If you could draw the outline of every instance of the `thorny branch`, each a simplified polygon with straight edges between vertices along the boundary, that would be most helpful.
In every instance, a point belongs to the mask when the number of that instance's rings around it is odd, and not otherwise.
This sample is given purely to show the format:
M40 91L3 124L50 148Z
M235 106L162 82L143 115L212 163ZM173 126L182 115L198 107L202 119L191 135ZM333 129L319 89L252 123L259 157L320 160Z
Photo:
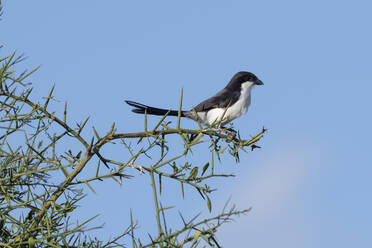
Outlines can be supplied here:
M239 151L247 152L246 147L254 149L266 130L263 128L258 134L247 140L241 139L239 135L232 135L225 129L203 128L200 124L198 129L185 129L181 127L179 115L175 129L166 120L166 115L152 128L148 128L146 114L144 131L132 133L117 133L114 123L106 134L102 138L94 127L90 137L86 133L85 128L89 118L74 126L67 122L67 103L62 116L49 110L54 98L53 94L54 86L42 103L31 99L32 88L23 81L35 71L21 73L17 76L12 68L23 59L13 54L0 60L2 64L0 71L0 130L5 130L0 136L0 197L0 211L0 246L9 247L24 247L36 242L41 247L76 247L69 244L83 242L80 233L90 229L83 229L90 220L71 228L67 216L77 208L77 202L82 199L83 189L77 190L73 187L84 184L93 191L92 182L112 179L121 184L123 179L133 178L124 171L132 167L150 176L154 197L154 204L158 234L149 244L143 245L140 239L135 239L133 230L138 226L131 220L130 226L123 234L105 244L100 241L89 240L90 244L96 244L106 248L112 245L119 245L118 240L129 234L134 247L184 247L185 243L195 248L201 241L212 247L219 246L215 238L215 232L220 225L235 216L248 211L238 211L233 208L229 211L224 211L219 215L194 224L194 219L179 230L167 228L165 212L168 208L163 208L158 196L162 191L162 178L176 181L181 184L182 196L184 195L184 185L194 188L206 202L210 212L213 207L209 196L214 190L207 184L210 179L232 177L233 174L217 173L214 167L214 157L221 161L221 157L226 151L239 162ZM103 147L117 141L121 141L125 152L120 160L107 157L100 151ZM207 149L211 154L211 159L201 165L192 165L186 158L186 154L192 154L194 149ZM181 149L167 138L172 135L181 136ZM98 161L95 174L89 176L88 163ZM59 145L68 140L73 143L73 148L79 147L77 152ZM23 209L26 217L16 218L12 213L16 209ZM58 177L59 182L50 179L50 174L61 172L64 178ZM207 142L202 141L202 137L208 137L208 148L201 146ZM107 167L104 171L100 166L101 162ZM179 101L182 108L182 93Z

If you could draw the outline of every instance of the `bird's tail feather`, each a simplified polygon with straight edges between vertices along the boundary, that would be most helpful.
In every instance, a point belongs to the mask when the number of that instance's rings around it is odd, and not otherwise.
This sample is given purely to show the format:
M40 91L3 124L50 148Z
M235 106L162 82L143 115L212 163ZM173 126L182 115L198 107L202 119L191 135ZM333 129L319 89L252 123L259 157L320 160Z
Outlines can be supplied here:
M168 116L178 116L178 111L176 110L171 110L163 109L152 107L139 103L131 101L125 100L126 103L131 106L135 107L136 108L132 109L132 112L142 114L146 113L152 115L158 115L162 116L168 113ZM181 111L181 117L185 117L185 111Z

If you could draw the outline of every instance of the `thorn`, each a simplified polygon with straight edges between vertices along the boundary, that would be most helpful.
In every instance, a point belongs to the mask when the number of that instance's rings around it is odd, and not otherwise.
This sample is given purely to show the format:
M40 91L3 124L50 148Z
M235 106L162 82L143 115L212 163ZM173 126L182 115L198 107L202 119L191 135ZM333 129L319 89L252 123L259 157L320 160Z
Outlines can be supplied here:
M114 133L115 133L116 129L115 131L115 122L113 122L113 124L111 126L109 133L110 135Z
M254 144L251 146L251 148L252 152L255 148L261 148L261 147Z

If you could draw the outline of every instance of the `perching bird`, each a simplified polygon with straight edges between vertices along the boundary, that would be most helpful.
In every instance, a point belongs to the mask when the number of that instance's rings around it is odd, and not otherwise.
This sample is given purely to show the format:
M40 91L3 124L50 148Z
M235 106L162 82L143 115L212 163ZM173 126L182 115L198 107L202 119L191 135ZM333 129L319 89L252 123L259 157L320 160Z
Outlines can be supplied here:
M203 124L207 126L213 126L215 125L222 126L239 117L247 112L251 102L251 89L256 85L263 85L263 82L256 77L253 73L242 71L235 74L226 86L226 87L210 98L202 102L192 109L185 111L181 111L181 117L186 117ZM133 112L142 114L146 113L150 115L159 115L164 116L167 112L169 116L178 116L178 110L169 110L152 107L131 101L126 101L126 103L134 107Z

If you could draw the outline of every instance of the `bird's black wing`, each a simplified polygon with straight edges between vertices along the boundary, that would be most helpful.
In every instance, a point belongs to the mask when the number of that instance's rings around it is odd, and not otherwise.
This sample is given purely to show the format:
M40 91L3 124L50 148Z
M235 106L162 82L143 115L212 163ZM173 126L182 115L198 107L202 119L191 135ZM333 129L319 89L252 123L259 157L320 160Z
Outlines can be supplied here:
M202 102L195 107L194 108L196 112L200 112L207 111L214 108L225 108L234 104L239 99L240 93L239 91L232 92L227 90L225 87L223 90L222 90L212 97Z

